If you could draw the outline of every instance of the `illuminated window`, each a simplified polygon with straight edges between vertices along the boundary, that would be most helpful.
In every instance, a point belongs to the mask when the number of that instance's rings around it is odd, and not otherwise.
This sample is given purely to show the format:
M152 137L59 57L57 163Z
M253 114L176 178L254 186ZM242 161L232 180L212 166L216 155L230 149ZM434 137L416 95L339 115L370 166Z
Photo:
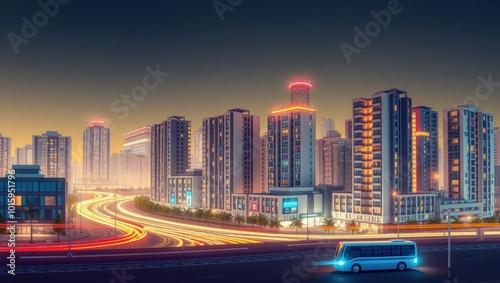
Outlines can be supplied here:
M452 166L451 169L452 172L458 172L459 170L459 166Z
M454 138L451 140L451 144L458 144L459 143L459 139L458 138Z
M450 112L449 116L452 117L458 116L458 110L457 110Z

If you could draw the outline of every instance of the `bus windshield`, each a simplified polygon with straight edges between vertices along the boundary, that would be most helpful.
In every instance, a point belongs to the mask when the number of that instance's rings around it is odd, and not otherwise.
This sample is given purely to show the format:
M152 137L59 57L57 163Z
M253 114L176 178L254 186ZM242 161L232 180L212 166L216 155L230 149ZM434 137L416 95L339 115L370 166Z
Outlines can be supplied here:
M338 258L342 251L343 245L342 243L339 243L337 246L334 257L336 259Z

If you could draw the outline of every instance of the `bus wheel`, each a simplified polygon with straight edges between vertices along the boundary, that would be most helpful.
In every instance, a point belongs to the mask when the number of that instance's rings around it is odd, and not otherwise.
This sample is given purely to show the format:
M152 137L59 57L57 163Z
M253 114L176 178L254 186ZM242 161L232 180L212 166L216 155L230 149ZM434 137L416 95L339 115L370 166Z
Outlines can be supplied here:
M403 262L399 262L397 265L397 269L398 271L402 271L406 269L406 264Z
M356 264L352 266L351 269L352 273L359 273L361 270L361 266L358 264Z

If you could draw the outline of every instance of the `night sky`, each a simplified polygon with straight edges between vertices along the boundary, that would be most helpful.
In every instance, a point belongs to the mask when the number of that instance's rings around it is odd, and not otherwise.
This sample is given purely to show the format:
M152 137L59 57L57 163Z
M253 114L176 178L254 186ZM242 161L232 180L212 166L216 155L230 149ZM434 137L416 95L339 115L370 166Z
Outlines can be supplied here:
M73 137L73 147L81 146L82 132L91 118L105 118L112 126L112 153L121 150L123 133L146 124L158 123L173 115L181 115L192 121L193 130L200 126L202 118L221 114L232 108L244 108L261 117L263 133L267 114L274 109L289 102L288 82L296 78L307 78L312 81L311 103L317 110L318 129L322 118L332 117L339 131L344 134L344 120L351 117L352 98L368 97L374 92L395 87L407 90L415 105L426 105L439 110L463 104L467 97L474 97L480 76L493 81L488 87L483 87L476 103L481 109L499 115L500 71L500 23L498 17L500 5L497 1L440 1L402 0L386 26L372 32L370 42L351 55L349 64L340 47L342 41L354 48L355 27L362 29L375 18L370 11L386 10L397 1L349 1L345 0L301 1L220 0L215 2L220 9L231 8L219 15L212 1L120 1L72 0L65 4L58 4L58 11L44 20L41 6L35 1L15 0L2 2L0 12L0 93L2 100L0 115L0 133L13 139L13 148L31 143L32 136L52 129ZM150 79L150 89L142 100L130 108L120 101L122 93L129 95L134 88L142 85L148 67L170 74L156 85ZM23 35L23 16L31 23L35 14L40 27L36 33ZM81 149L74 148L73 159L78 160Z

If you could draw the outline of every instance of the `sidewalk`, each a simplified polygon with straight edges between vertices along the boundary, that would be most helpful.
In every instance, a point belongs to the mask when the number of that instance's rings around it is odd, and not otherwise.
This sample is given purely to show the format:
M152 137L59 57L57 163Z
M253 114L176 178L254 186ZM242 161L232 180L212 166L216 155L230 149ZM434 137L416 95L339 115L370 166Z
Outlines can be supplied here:
M33 244L35 245L39 244L40 245L45 244L58 243L58 238L57 234L45 234L33 233ZM78 226L71 230L71 241L76 241L81 240L88 239L92 236L92 232L86 228L82 228L82 233L80 233L80 229ZM16 244L30 244L31 234L16 234L15 239ZM6 245L7 245L10 235L6 234L7 235L0 235L0 247ZM59 242L67 242L69 238L67 233L65 234L59 234Z

